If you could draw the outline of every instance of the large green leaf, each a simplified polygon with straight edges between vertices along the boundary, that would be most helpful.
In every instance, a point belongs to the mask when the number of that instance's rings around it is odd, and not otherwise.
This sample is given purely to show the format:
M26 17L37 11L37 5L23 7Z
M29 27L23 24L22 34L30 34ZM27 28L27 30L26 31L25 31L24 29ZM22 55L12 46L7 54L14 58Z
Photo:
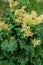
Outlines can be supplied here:
M17 42L14 38L14 40L11 40L8 45L8 51L12 51L10 52L16 51L17 46Z
M32 63L35 65L41 65L41 59L38 57L33 57L32 59Z

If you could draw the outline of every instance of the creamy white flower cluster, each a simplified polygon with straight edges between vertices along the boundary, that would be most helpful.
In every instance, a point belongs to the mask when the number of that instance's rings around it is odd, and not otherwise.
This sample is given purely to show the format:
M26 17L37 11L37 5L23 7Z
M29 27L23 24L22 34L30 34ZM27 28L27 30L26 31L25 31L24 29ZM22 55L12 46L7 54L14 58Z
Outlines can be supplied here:
M21 32L23 32L24 37L32 36L34 33L31 31L30 26L32 26L42 23L43 19L43 14L39 16L38 15L35 11L32 11L30 14L28 11L28 14L25 10L26 7L24 6L20 9L15 9L14 14L15 23L18 24L16 23L20 24L21 22L22 25ZM40 45L40 40L38 39L34 39L33 38L32 43L34 46L35 48L35 46ZM9 0L9 5L11 9L13 7L11 6L15 6L19 3L17 1L13 2L13 0ZM15 19L15 17L16 17L16 18Z

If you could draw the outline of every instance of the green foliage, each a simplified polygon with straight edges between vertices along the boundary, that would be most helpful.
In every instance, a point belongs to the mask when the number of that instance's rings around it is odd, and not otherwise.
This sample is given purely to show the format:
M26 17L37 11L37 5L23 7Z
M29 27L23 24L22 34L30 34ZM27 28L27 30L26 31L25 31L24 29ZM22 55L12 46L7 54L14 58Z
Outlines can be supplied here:
M43 14L43 9L42 5L43 7L43 2L36 3L38 2L35 0L26 0L20 1L22 0L16 0L21 3L19 3L19 8L24 5L26 6L26 11L29 12L27 11L32 12L30 11L34 10L40 15L42 12Z
M0 65L16 65L12 63L13 62L3 61L4 62L0 61Z
M21 24L23 23L15 23L15 19L16 17L14 12L10 10L12 9L9 8L7 9L6 10L3 14L2 23L4 20L4 24L5 23L9 26L7 27L11 29L9 30L1 30L0 33L0 65L43 65L43 23L37 25L31 26L30 25L31 30L34 34L31 36L25 38L23 35L24 34L20 32L22 31L20 31L22 27ZM20 7L19 8L23 7L22 6L27 4L28 9L27 7L27 9L25 10L30 11L32 10L30 9L32 5L33 8L34 10L35 6L34 8L33 5L34 4L36 6L35 4L36 4L36 2L34 3L33 4L34 1L32 3L32 0L31 1L31 4L28 4L27 3L27 0L24 1L24 0L23 1L23 2L20 0L19 0L20 4L19 5ZM41 40L41 44L40 45L35 47L31 44L31 40L35 39L33 38L40 39Z

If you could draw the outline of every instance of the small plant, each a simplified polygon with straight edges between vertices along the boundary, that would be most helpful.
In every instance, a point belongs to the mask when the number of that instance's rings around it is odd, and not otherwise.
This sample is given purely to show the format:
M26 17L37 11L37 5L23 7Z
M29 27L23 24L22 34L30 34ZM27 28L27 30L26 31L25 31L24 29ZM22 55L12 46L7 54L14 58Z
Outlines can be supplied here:
M28 14L25 10L25 8L27 7L23 6L20 8L18 8L18 4L20 4L16 1L10 0L8 0L9 4L9 7L3 15L4 15L1 22L0 23L0 64L3 65L3 64L6 65L43 65L43 14L39 16L38 15L35 11L32 11L30 14L28 11Z

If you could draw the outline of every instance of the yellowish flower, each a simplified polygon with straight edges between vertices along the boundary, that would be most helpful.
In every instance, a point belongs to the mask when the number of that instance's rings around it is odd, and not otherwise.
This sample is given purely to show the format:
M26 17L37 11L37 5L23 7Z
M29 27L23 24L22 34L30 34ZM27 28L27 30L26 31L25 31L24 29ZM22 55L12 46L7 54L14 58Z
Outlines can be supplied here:
M20 2L14 1L13 2L13 6L17 6L19 3Z
M42 21L43 20L39 17L36 18L31 20L30 23L30 24L35 25L40 24Z
M26 14L25 12L23 19L23 23L27 24L31 24L30 23L32 20L31 14Z
M13 0L8 0L10 8L12 8L13 4Z
M28 37L34 35L32 34L34 33L29 30L24 33L24 37Z
M43 21L43 13L41 16L40 14L40 16Z
M23 16L23 15L25 11L23 6L21 9L16 9L15 11L15 15L19 16Z
M11 9L12 12L14 10L13 7L17 6L18 2L16 2L18 1L8 0L9 4L9 6Z
M14 39L14 36L9 38L12 40Z
M37 17L37 13L34 11L31 12L32 18L36 18Z
M25 9L27 7L23 6L22 5L22 9Z
M37 17L37 22L38 24L42 22L42 21L41 17Z
M21 32L25 33L24 34L24 37L32 36L33 35L33 31L32 33L30 27L25 25L24 23L22 26Z
M16 24L17 23L21 23L22 21L22 17L17 17L19 18L15 19Z
M35 47L41 44L41 41L39 39L35 39L35 37L32 41L32 43L34 46Z
M18 22L22 22L23 24L32 25L36 25L41 23L43 18L43 15L39 16L36 15L38 14L34 11L31 12L31 15L30 13L26 13L23 8L25 7L20 8L22 9L15 10L15 14L17 17L17 19L15 19L17 23Z
M36 25L41 23L43 18L43 15L39 16L36 15L38 14L34 11L33 10L30 14L29 11L27 14L24 9L25 9L25 7L24 5L21 9L17 9L15 10L15 14L17 17L15 20L16 23L22 23L21 33L22 31L24 33L24 37L26 37L31 36L35 33L31 32L30 26L32 25ZM37 44L36 43L36 45L37 45Z
M7 24L3 23L5 22L0 22L0 29L4 29L8 30L9 29Z

